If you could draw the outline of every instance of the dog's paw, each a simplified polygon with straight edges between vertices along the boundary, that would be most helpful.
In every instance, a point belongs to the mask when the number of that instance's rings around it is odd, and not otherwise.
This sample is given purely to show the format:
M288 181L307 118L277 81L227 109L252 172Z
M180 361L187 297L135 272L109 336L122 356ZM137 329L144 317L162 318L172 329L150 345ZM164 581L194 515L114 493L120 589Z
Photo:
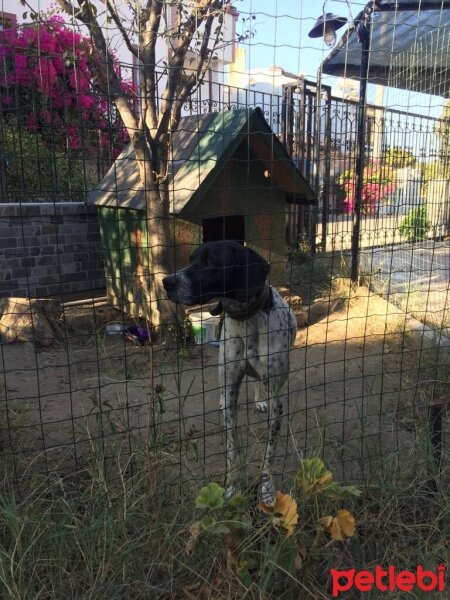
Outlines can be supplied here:
M240 494L240 490L238 486L231 484L233 485L228 485L225 490L224 497L225 501L229 500L235 496Z
M260 413L267 413L268 409L268 404L267 400L263 400L265 401L257 401L256 404L256 411Z
M261 486L261 498L263 503L272 507L275 503L276 497L276 492L274 484L271 478L264 474Z

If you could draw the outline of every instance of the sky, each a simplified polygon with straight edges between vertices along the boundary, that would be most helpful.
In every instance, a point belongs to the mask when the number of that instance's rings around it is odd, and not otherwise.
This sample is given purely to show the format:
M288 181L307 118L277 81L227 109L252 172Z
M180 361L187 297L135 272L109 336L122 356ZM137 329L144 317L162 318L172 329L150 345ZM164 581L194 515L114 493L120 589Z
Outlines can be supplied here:
M272 65L280 66L285 70L295 74L304 73L307 78L315 78L319 67L323 59L329 54L330 50L324 43L323 38L313 39L308 37L308 33L314 25L318 17L324 12L330 12L346 18L350 21L364 8L366 1L358 1L332 0L326 2L310 0L236 0L235 5L240 13L238 28L238 32L247 24L241 20L248 18L251 14L255 14L255 19L250 21L255 30L254 37L246 44L241 45L247 49L247 58L250 68L266 67ZM344 26L340 32L346 31Z

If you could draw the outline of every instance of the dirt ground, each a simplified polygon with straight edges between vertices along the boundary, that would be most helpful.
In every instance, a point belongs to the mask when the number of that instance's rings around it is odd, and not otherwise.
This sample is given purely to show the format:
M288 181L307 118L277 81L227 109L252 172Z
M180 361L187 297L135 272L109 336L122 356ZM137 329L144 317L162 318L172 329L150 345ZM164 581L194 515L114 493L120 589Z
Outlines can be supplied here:
M157 344L143 347L119 335L107 335L106 323L120 322L121 314L106 305L67 309L59 324L58 340L49 348L36 348L31 342L0 345L0 395L4 400L0 418L0 439L5 456L10 456L17 475L43 470L67 467L67 460L74 470L84 465L89 455L103 455L129 457L145 440L166 467L168 481L221 479L225 468L218 402L217 362L219 349L210 345L189 345L176 351ZM299 330L291 357L291 373L288 384L288 397L276 464L280 485L288 485L299 457L314 453L322 454L342 479L355 481L370 477L379 465L408 460L415 440L414 421L420 406L417 383L418 376L414 350L403 346L404 317L401 311L360 287L349 303L322 301L323 307L311 312L310 326ZM240 440L250 482L258 470L264 446L267 416L256 413L253 404L253 383L245 381L241 389L239 414Z

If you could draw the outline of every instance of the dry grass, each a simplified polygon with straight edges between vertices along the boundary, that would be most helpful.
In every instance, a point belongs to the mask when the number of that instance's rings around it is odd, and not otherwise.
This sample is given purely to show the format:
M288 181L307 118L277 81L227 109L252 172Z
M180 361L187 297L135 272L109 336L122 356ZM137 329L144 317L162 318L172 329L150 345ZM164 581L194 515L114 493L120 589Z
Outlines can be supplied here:
M330 597L330 568L373 568L378 565L409 569L421 564L434 570L439 563L450 564L450 502L447 490L450 482L450 455L444 444L441 472L437 472L427 427L427 406L448 395L450 362L448 350L410 334L404 311L387 303L363 287L353 287L346 276L330 275L330 264L293 267L299 294L309 285L311 305L317 300L328 307L322 319L299 335L298 363L317 380L317 365L325 367L328 359L328 376L334 375L331 363L341 361L344 394L349 394L349 365L354 362L363 373L361 395L353 400L355 418L344 426L357 431L354 442L337 444L322 428L321 415L334 420L331 406L321 413L322 405L310 409L317 438L309 451L316 455L335 455L336 465L343 456L359 467L358 485L363 495L349 503L358 523L356 536L347 543L330 543L316 562L307 581L304 572L287 573L272 564L270 554L264 555L265 567L243 582L227 562L226 548L219 541L203 540L192 554L186 554L189 527L198 517L193 501L206 474L200 470L204 421L199 420L192 395L197 384L201 407L205 409L200 383L180 385L178 392L183 401L160 397L145 381L136 382L137 375L150 362L144 351L126 347L127 365L119 364L119 357L96 318L92 330L85 319L62 325L73 330L72 362L66 370L84 395L85 414L78 415L78 437L84 440L78 469L64 470L73 458L68 449L60 452L58 467L52 475L32 475L33 464L27 466L26 476L15 479L6 451L3 455L0 507L0 597L6 600L80 598L213 600L256 599L317 599ZM83 386L92 383L92 373L85 371L86 361L96 356L103 369L96 374L94 389L113 390L117 398L113 411L103 404L103 414L99 409L99 396L88 394ZM371 419L382 410L389 411L383 422L397 438L395 447L379 447L386 430L374 437ZM11 390L1 389L1 399L9 401L8 417L12 431L23 428L26 415L17 409L20 399L11 401ZM213 362L193 346L180 369L215 369ZM145 407L145 419L138 434L129 418L132 397ZM173 408L179 439L178 447L173 443L171 431L160 424ZM264 535L257 525L249 531L244 543L264 545ZM60 349L39 353L38 364L58 363ZM258 524L252 488L249 519ZM450 428L447 415L444 419L444 438L447 443ZM2 430L9 429L5 411L0 412ZM294 482L285 477L283 491L289 491ZM164 386L168 389L172 372L165 372ZM405 600L405 593L391 593L390 598ZM55 450L51 450L49 463L55 464ZM329 400L336 383L331 376ZM174 354L166 353L173 363L180 359ZM300 442L293 431L292 444ZM414 592L410 599L422 598ZM373 411L358 411L363 406ZM347 355L341 360L343 347Z
M450 475L447 469L438 477L436 490L430 492L429 481L425 476L431 464L426 446L418 444L414 450L420 455L423 468L417 472L385 468L376 483L360 486L363 495L349 506L357 519L357 536L346 544L336 542L323 550L306 579L301 569L293 574L285 573L271 563L271 557L267 555L267 565L243 582L228 564L226 547L218 540L206 539L197 545L194 552L186 553L190 524L198 519L194 505L194 498L199 489L186 484L177 488L165 486L163 465L159 468L156 454L150 464L145 448L131 459L122 456L117 448L115 477L109 477L93 446L86 469L69 477L35 477L18 498L7 480L3 480L0 507L0 595L6 599L120 598L193 599L281 598L285 599L328 598L330 593L330 568L372 569L377 565L411 568L421 564L434 570L438 564L449 562L450 504L447 491ZM254 524L243 541L249 548L257 544L264 549L267 532L261 531L253 503L249 510L249 518ZM390 597L404 600L405 595L392 593Z

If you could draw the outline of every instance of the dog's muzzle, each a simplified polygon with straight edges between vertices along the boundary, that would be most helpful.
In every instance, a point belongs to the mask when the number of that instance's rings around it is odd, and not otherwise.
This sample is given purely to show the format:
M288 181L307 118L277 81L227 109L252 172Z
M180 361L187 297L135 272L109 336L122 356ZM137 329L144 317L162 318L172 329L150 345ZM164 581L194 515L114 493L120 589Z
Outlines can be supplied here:
M171 275L164 278L163 278L162 282L165 290L169 299L175 302L176 301L176 293L178 285L176 275Z
M193 303L192 298L192 291L187 277L182 273L176 273L165 277L162 281L163 285L168 297L172 302L186 304L188 305Z
M166 291L170 298L170 294L173 293L176 288L177 283L176 281L176 277L175 275L171 275L164 278L163 278L162 282L164 287Z

